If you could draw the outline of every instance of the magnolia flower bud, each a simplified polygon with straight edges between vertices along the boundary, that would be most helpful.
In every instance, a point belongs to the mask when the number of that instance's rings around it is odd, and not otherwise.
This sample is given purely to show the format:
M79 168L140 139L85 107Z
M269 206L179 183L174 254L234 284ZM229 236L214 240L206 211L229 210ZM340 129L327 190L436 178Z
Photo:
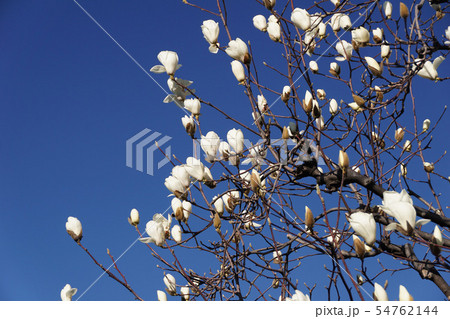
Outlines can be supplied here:
M164 283L165 284L167 288L166 289L167 293L168 293L173 296L176 295L176 281L172 274L166 274L163 279Z
M195 98L191 98L193 99L188 99L184 100L184 108L192 113L192 115L198 116L200 113L201 104L199 100Z
M245 64L249 64L251 60L251 56L249 55L247 46L240 38L236 38L236 40L234 40L230 41L228 45L229 47L225 50L228 55L232 58L236 60L238 60Z
M192 204L188 201L183 201L182 203L183 217L183 221L187 224L189 218L191 213L192 213ZM205 170L207 169L205 166Z
M314 222L314 218L311 209L307 206L305 206L305 224L307 228L307 230L311 230L313 228Z
M128 222L133 226L137 226L139 224L140 220L139 214L138 210L133 208L130 213L130 216L128 218Z
M359 104L355 102L352 102L348 104L354 111L358 112L360 110L360 106Z
M324 126L324 120L322 116L321 116L317 118L316 117L315 124L316 122L316 126L318 130L322 130Z
M407 175L407 168L402 162L400 167L401 175L404 177L408 176Z
M353 244L355 251L359 258L363 259L365 254L365 247L363 242L355 235L352 236L353 240Z
M429 119L425 119L423 122L423 132L429 131L428 130L430 126L430 122L431 123Z
M215 213L217 214L214 214L213 224L215 229L216 229L217 232L220 232L221 226L221 220L219 214Z
M312 60L312 61L309 62L309 66L310 70L314 73L317 73L319 69L317 62Z
M187 133L193 138L194 135L196 130L196 126L192 116L190 117L186 115L181 119L182 121L182 123Z
M352 27L352 24L349 16L344 14L342 14L339 19L339 24L341 28L347 31L348 30Z
M362 276L361 275L357 275L357 281L358 285L362 285L364 282L364 280Z
M205 20L207 21L203 21L203 23L201 27L203 35L206 40L210 45L209 50L212 53L217 53L219 44L217 43L220 29L219 28L219 24L216 22L212 20Z
M434 165L433 163L425 162L424 161L423 166L425 171L429 173L432 173L434 170Z
M180 226L178 225L174 225L172 228L171 233L172 237L175 242L180 243L182 240L182 231Z
M443 43L448 46L450 45L450 25L445 31L445 35L446 41Z
M224 160L228 160L228 158L231 153L230 145L226 142L225 141L221 141L219 145L219 152L220 154Z
M253 25L259 30L265 32L267 29L267 25L266 18L262 15L256 15L253 19Z
M371 246L375 243L376 237L376 224L373 215L359 211L351 214L349 220L351 226L359 236L363 237L367 244Z
M404 128L398 128L395 132L395 138L397 142L401 142L403 140L405 132L403 129Z
M372 31L373 35L373 39L375 43L381 43L383 39L383 29L379 28L377 28Z
M289 129L287 127L283 127L282 135L282 139L285 140L286 140L290 138Z
M332 62L331 64L330 62L330 68L329 72L334 76L339 77L340 71L340 67L336 62Z
M389 301L388 298L387 294L383 287L381 286L377 283L375 283L374 286L373 299L376 301Z
M400 16L405 19L409 16L409 10L407 6L402 2L400 2Z
M180 165L172 167L172 173L171 171L172 176L179 180L184 187L188 187L190 184L190 177L184 166L185 165Z
M441 246L443 245L443 241L442 234L438 226L435 226L433 234L430 245L430 249L434 256L439 256L441 252Z
M69 216L66 223L66 230L71 237L77 242L81 240L83 236L82 231L82 225L80 221L77 218L73 217Z
M245 71L243 66L239 61L235 60L234 59L231 63L232 71L234 75L240 84L243 84L245 80L246 76L245 75Z
M276 4L276 0L263 0L263 3L266 8L271 11L275 5Z
M303 31L307 31L311 26L311 19L309 14L305 9L295 8L291 15L291 19L295 26L303 30Z
M242 132L239 128L237 130L233 128L232 130L228 131L227 136L227 140L229 144L235 151L238 154L242 153L244 149L244 137Z
M331 99L329 106L329 111L331 115L332 113L333 117L338 111L338 105L336 100L335 99Z
M311 112L314 118L319 118L321 115L321 110L317 101L315 100L313 100L312 104L312 108Z
M387 19L391 19L392 11L392 6L391 2L387 1L386 0L383 4L383 10L385 15Z
M268 109L268 106L267 101L263 95L258 95L257 97L257 101L258 109L259 109L261 113L265 113Z
M61 299L63 301L72 301L72 297L77 293L77 288L72 288L70 284L66 284L60 293Z
M414 301L414 299L409 293L406 288L402 285L399 285L399 301Z
M317 92L317 96L319 100L325 100L326 96L326 92L322 89L318 89Z
M202 181L204 176L204 166L199 159L196 159L192 157L188 157L186 160L186 165L184 166L188 174L193 178L197 180Z
M209 131L206 135L207 136L202 136L200 141L201 147L206 154L206 161L210 162L211 163L215 161L220 142L220 139L218 135L213 131Z
M384 59L388 59L391 53L390 48L390 46L386 44L382 44L380 47L381 53L381 57Z
M403 146L403 150L406 152L410 152L412 147L410 140L406 140Z
M270 21L270 18L267 27L267 32L271 40L276 42L280 42L281 34L281 28L278 22Z
M168 190L172 192L176 197L180 198L184 198L186 195L186 189L183 185L177 178L173 176L169 176L169 177L165 179L165 183L164 184Z
M374 89L375 89L377 101L380 102L382 101L384 96L382 91L381 90L378 86L375 86Z
M273 261L275 264L279 264L283 263L282 253L279 251L273 251L272 256L273 254Z
M352 166L352 170L357 173L360 174L361 171L359 167L355 166Z
M190 290L189 286L184 286L180 288L180 293L182 302L183 301L189 301Z
M291 91L291 87L289 86L284 86L283 89L282 93L281 98L283 102L287 103L289 99Z
M337 51L341 56L342 57L336 57L337 62L338 61L341 61L350 60L352 56L353 49L352 44L351 44L344 40L342 40L338 42L335 47Z
M349 165L349 158L346 152L342 150L340 150L339 153L339 165L342 170L345 170Z
M184 216L183 211L182 204L181 200L175 197L175 198L172 199L171 203L171 207L176 219L176 220L181 222L184 220Z
M158 301L167 301L167 296L163 291L159 290L157 290L157 295Z
M251 190L252 188L253 192L258 193L259 190L261 186L261 180L259 172L258 172L254 169L253 168L251 175L250 180Z
M382 65L378 64L378 62L374 59L371 57L365 57L365 59L369 69L374 76L379 76L381 75L383 70Z
M303 108L306 113L310 113L312 109L313 105L313 98L311 92L308 90L306 90L305 95L305 97L303 101Z

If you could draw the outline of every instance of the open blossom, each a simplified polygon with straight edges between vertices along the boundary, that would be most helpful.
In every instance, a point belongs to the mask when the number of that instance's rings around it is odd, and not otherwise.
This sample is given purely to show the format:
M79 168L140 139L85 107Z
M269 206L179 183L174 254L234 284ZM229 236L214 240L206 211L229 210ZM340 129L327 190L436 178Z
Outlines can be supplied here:
M175 72L181 65L178 64L178 56L176 52L172 51L161 51L158 55L157 57L159 61L162 65L158 65L154 66L150 69L151 72L156 73L162 73L166 72L169 75L173 76Z
M350 60L350 59L352 56L353 49L352 44L344 40L337 42L335 49L336 47L337 52L342 56L340 57L336 57L336 60L339 61Z
M210 45L209 50L212 53L217 53L218 49L219 43L217 43L220 29L219 28L219 24L213 20L205 20L207 21L203 21L203 23L201 27L203 35L206 40Z
M201 181L203 180L204 172L204 166L199 159L195 159L194 157L188 157L186 160L186 165L184 166L188 174L193 178L197 180Z
M183 165L177 165L172 168L172 176L179 180L183 186L187 188L190 184L190 177L185 168Z
M152 220L147 223L145 228L146 232L149 237L145 237L138 239L144 243L153 243L158 246L162 247L164 244L167 237L170 232L170 227L172 219L170 215L168 220L163 215L159 214L155 214Z
M172 94L169 94L163 101L163 103L167 103L174 102L180 107L183 108L182 101L183 103L186 98L186 96L192 94L185 89L190 86L193 82L188 80L184 80L179 78L169 78L167 81L168 86ZM195 92L195 89L191 89L192 92Z
M413 205L413 202L409 194L403 189L400 193L393 191L385 191L383 194L383 205L378 206L389 215L395 218L400 223L399 225L406 233L411 233L415 226L420 226L430 221L428 220L420 220L416 222L416 211ZM397 225L394 223L387 226L385 230L391 230L395 229Z
M82 225L80 221L77 218L69 216L66 223L66 230L71 237L76 241L78 241L82 239L83 235L82 229Z
M63 301L71 301L74 294L75 295L77 292L77 288L72 288L70 284L66 284L60 293L61 299Z
M351 28L352 26L352 24L349 16L344 14L341 14L339 18L339 24L342 29L347 30Z
M363 27L360 27L351 31L352 35L352 40L363 46L369 42L370 40L370 34L368 30Z
M417 75L421 76L423 78L433 80L437 80L438 78L438 74L437 69L439 66L445 59L443 56L438 56L433 62L429 61L426 61L423 65L423 66L417 73ZM420 62L420 60L416 60L416 63Z
M251 59L251 56L249 55L247 45L240 38L236 38L236 40L233 40L229 42L228 47L225 51L230 57L243 63L246 64L250 63Z
M238 154L242 153L244 149L244 137L242 131L239 129L231 129L227 134L227 140L229 144L235 151Z
M165 179L165 183L164 184L168 190L172 192L175 196L182 198L185 196L186 191L186 187L182 184L180 180L173 176L170 176Z
M206 161L210 162L210 163L214 161L216 159L216 155L219 147L220 142L220 138L219 137L214 131L209 131L206 135L201 137L201 147L206 154Z
M368 213L360 212L355 212L350 215L349 220L351 226L359 236L363 237L368 245L374 245L376 238L376 224L373 215Z
M303 30L304 31L308 30L311 26L311 19L309 14L305 9L295 8L291 15L291 19L295 26Z
M267 29L267 25L266 18L262 15L257 15L253 17L253 25L259 30L265 32Z

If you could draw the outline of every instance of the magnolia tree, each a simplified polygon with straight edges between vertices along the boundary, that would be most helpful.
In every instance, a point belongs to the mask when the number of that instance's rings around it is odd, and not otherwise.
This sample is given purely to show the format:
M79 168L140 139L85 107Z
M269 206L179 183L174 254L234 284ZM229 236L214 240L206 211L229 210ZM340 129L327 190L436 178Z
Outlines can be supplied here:
M405 4L386 1L325 1L307 2L256 0L266 14L258 14L248 23L267 35L266 42L274 41L283 58L284 67L273 66L268 62L261 63L245 34L232 34L229 28L229 16L225 1L217 1L216 7L202 8L184 0L186 5L201 9L206 16L200 28L211 52L202 47L204 54L217 54L217 63L230 63L230 69L248 100L248 105L241 108L252 121L244 122L235 118L217 101L206 101L194 88L193 82L177 77L183 52L161 51L157 57L161 64L149 70L166 77L170 93L163 102L174 103L188 113L179 122L186 130L186 137L202 155L184 158L167 156L173 166L171 175L159 182L173 195L166 201L171 208L168 214L154 214L152 219L142 226L137 209L130 210L129 222L139 234L141 243L160 262L161 278L167 289L155 291L158 300L168 300L166 293L187 300L311 300L320 288L330 300L413 300L412 282L431 281L442 293L444 298L450 298L448 281L450 240L448 234L450 225L441 196L449 181L441 171L445 152L432 147L431 138L445 112L445 108L431 120L417 116L417 110L424 106L415 104L412 82L418 76L433 82L449 80L437 71L450 49L450 27L442 34L435 32L435 24L444 17L449 5L440 1L429 1L433 10L424 11L425 0ZM78 245L111 277L131 292L136 299L143 300L128 282L109 252L114 267L106 269L83 245L81 222L70 216L65 228ZM229 131L224 137L210 130L212 124L202 120L201 108L211 108L226 120ZM397 287L399 295L388 296L385 290L388 282L379 280L384 272L396 277L406 270L417 274ZM258 70L262 68L268 69L286 83L281 87L259 77ZM320 83L340 86L346 98L339 101L322 89ZM76 290L68 285L61 292L62 300L70 300ZM195 258L208 260L207 270L198 268ZM178 255L187 252L192 256L189 262L182 262ZM309 274L302 273L303 267L309 267Z

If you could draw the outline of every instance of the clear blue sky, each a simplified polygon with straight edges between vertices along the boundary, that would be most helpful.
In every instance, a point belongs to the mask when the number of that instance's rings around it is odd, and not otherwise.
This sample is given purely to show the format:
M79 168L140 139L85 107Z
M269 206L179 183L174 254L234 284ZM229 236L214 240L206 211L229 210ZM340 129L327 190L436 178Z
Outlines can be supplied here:
M173 104L162 104L165 94L72 0L23 1L1 0L0 5L0 185L0 248L2 255L0 265L0 300L59 300L59 292L67 282L82 292L102 273L68 236L64 226L68 216L75 216L83 222L84 237L83 242L105 265L109 265L106 247L117 257L136 239L136 234L126 221L131 208L136 208L141 212L142 227L154 213L164 211L169 205L168 192L163 184L170 171L168 165L150 176L125 166L125 141L143 129L148 128L172 137L172 149L182 160L190 155L191 146L179 119L185 114ZM180 77L195 81L193 85L203 98L218 104L242 121L250 122L251 118L248 108L243 111L246 99L230 70L230 58L223 54L211 55L199 27L210 16L177 1L119 0L80 1L81 5L147 70L158 62L156 56L160 50L177 50L183 67L176 73ZM123 258L119 264L130 283L145 300L156 299L156 289L163 289L162 271L155 268L156 262L141 243L137 243ZM277 45L252 27L252 16L268 13L251 1L232 1L229 8L232 36L253 40L260 64ZM436 120L436 113L448 100L448 84L416 79L416 95L423 109L418 113ZM442 295L438 289L422 281L416 273L410 272L391 283L388 293L393 299L398 298L398 283L408 281L407 287L417 300L432 299L441 301ZM103 277L81 300L131 300L133 296L111 279ZM204 131L214 130L222 136L236 125L225 121L214 111L203 108ZM444 127L434 141L435 145L448 145ZM436 32L440 36L449 23L448 16L436 24ZM440 74L449 74L449 61L444 61L439 70ZM191 259L185 254L186 264L207 263L202 259ZM166 75L153 76L166 89ZM298 278L300 282L310 279L309 268ZM281 88L285 83L274 77L272 86ZM324 299L322 284L316 291L318 299ZM431 88L436 92L431 99L423 94ZM333 87L325 88L328 94L338 93ZM222 28L221 43L228 42ZM345 96L335 96L338 101Z

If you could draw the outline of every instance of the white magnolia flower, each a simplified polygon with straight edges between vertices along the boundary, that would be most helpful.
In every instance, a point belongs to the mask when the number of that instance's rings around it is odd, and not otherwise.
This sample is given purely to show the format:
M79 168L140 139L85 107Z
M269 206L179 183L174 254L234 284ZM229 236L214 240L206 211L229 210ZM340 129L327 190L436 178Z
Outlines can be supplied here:
M159 214L155 214L152 220L147 223L145 228L146 232L149 237L145 237L138 239L144 243L153 243L158 246L162 247L163 246L168 235L170 231L170 226L172 220L170 214L167 220L163 215Z
M239 175L241 179L249 184L250 184L251 180L251 175L249 171L247 170L240 170L239 173Z
M334 115L337 114L338 110L338 105L336 100L335 99L331 99L329 106L329 110L330 114Z
M267 32L269 36L272 41L279 42L281 37L281 28L278 22L269 21L268 24L267 28Z
M228 132L227 135L227 140L229 144L235 151L238 154L242 153L244 149L244 137L242 131L239 129L237 130L233 128L233 129Z
M324 125L324 121L323 116L321 116L315 119L316 126L318 130L323 130Z
M291 87L287 85L285 87L284 85L281 96L282 101L286 103L289 99L291 92Z
M365 28L361 26L361 27L358 28L354 30L353 29L351 33L352 35L352 40L358 43L359 44L363 45L367 44L370 40L370 35L369 31Z
M433 62L429 61L426 61L423 66L418 72L417 74L423 78L433 80L437 80L438 78L438 74L437 69L439 66L445 59L443 56L438 56ZM416 62L420 62L420 60L416 60Z
M349 220L351 226L354 230L359 236L363 237L367 244L371 246L375 243L376 237L376 223L372 214L361 212L355 212L350 215Z
M187 133L192 137L193 137L196 130L196 126L194 120L192 116L190 117L186 115L181 119L181 120L184 127Z
M310 91L308 90L306 90L305 93L304 103L304 107L305 111L310 112L312 110L313 104L313 97Z
M188 201L184 201L183 200L182 205L184 221L186 224L189 218L192 211L192 204Z
M389 57L391 53L390 48L390 46L386 44L382 44L380 47L381 53L381 57L384 59L390 58Z
M332 230L331 234L326 238L327 242L331 244L334 248L336 248L340 245L339 241L340 241L341 236L336 230Z
M245 72L243 65L239 61L235 60L234 59L231 63L232 71L239 83L243 83L244 82L246 77Z
M213 131L209 131L206 135L201 137L201 147L206 154L206 161L210 162L211 163L216 159L216 155L219 147L220 141L220 139L218 135Z
M230 145L226 142L225 141L221 141L219 145L219 152L224 160L228 160L228 158L231 153Z
M165 179L165 183L164 184L168 190L172 192L176 197L184 197L186 192L186 188L182 183L180 180L173 176L169 176L169 177Z
M266 18L262 15L257 15L253 17L253 25L259 30L265 32L267 29L267 25Z
M356 166L352 166L352 170L355 172L359 174L361 171L361 169L360 168Z
M325 90L321 89L317 89L317 96L319 100L325 100L326 96L326 94Z
M429 131L428 130L430 126L430 122L431 123L429 119L425 119L423 122L423 132Z
M258 167L259 166L265 162L265 158L267 154L267 150L262 147L264 146L259 145L255 145L249 149L249 153L247 157L248 158L243 161L243 164L247 164L250 163L254 166Z
M140 218L139 213L137 209L133 208L130 213L129 219L128 220L131 225L135 226L139 224L140 220Z
M157 295L158 301L167 301L167 296L163 291L159 290L157 290Z
M352 44L344 40L341 41L340 41L336 44L336 48L337 52L342 56L340 57L336 57L336 60L339 61L350 60L350 59L352 56L353 49Z
M303 30L304 31L308 30L311 26L311 19L309 14L305 9L295 8L293 12L291 14L291 19L295 26Z
M450 27L449 25L445 31L445 35L446 41L443 43L448 46L450 45Z
M305 294L304 294L300 291L299 290L295 290L295 294L292 295L292 298L290 298L286 297L286 301L310 301L310 299L309 295Z
M157 57L160 62L163 65L159 65L153 66L150 70L151 72L156 73L162 73L166 72L169 75L173 76L176 70L182 66L178 64L178 56L176 52L170 51L161 51L158 55Z
M389 301L387 294L383 287L377 283L376 284L375 282L374 287L373 297L375 301Z
M377 28L372 31L373 35L373 39L375 43L381 43L383 39L383 29L379 28Z
M201 104L199 100L196 98L192 98L194 99L188 99L184 100L184 108L192 113L192 115L199 115L200 113Z
M242 219L244 228L248 230L248 229L253 228L258 228L262 226L262 225L253 221L255 218L253 214L252 213L248 213L245 209L243 212L242 210Z
M385 1L383 4L383 10L385 15L387 19L390 19L392 15L392 3L389 1Z
M376 76L380 76L382 73L383 69L381 65L374 59L371 57L365 57L366 62L368 65L368 67L372 74Z
M66 225L66 230L71 237L76 241L77 241L81 240L83 236L82 229L82 225L80 221L77 218L69 216L71 217L68 217L65 227Z
M174 197L171 202L171 207L174 214L177 220L182 220L183 218L183 214L182 201L179 199L175 197Z
M224 209L224 202L222 198L223 197L219 197L215 196L216 197L213 197L215 211L221 216L223 215Z
M317 29L318 29L318 33L317 35L322 39L326 37L326 24L322 22L320 22Z
M169 274L166 274L163 279L164 284L165 284L167 289L165 290L172 296L176 294L176 281L173 275Z
M180 292L182 300L185 301L189 301L190 290L189 286L184 286L180 288Z
M168 86L172 94L169 94L163 101L163 103L167 103L174 102L181 108L183 108L183 103L186 97L186 96L192 94L185 89L190 86L193 82L188 80L184 80L179 78L169 78L167 81ZM192 92L195 92L195 89L191 89Z
M406 152L410 152L412 147L411 142L410 140L406 140L403 146L403 150Z
M218 49L219 43L217 43L220 29L219 28L219 24L213 20L205 20L207 21L203 21L203 23L201 27L203 35L206 40L210 45L209 50L212 53L217 53Z
M263 95L258 95L257 97L257 101L258 109L259 109L261 113L265 113L267 111L268 107L267 101Z
M186 165L184 166L188 174L193 178L197 180L201 181L203 180L204 172L204 166L199 159L195 159L194 157L188 157L186 160Z
M224 51L232 58L236 60L238 60L245 64L249 64L251 60L251 56L249 55L247 45L240 38L236 38L236 40L229 41L228 48Z
M183 186L187 188L190 184L190 177L188 173L183 165L177 165L179 166L174 166L171 173L172 175L173 176L180 181Z
M77 288L72 288L70 284L66 284L60 293L61 299L63 301L72 301L72 297L77 293Z
M312 60L312 61L309 62L309 67L313 73L317 73L319 69L317 62Z
M340 0L330 0L331 3L335 5L336 8L340 3Z
M338 77L340 73L340 67L336 62L332 62L331 61L330 66L329 72L333 75Z
M399 301L412 301L414 300L412 296L410 295L408 291L403 285L399 285Z
M340 23L340 19L342 15L341 13L337 13L333 15L329 21L330 26L331 24L332 29L334 32L338 32L339 31L341 27Z
M272 10L276 3L276 0L263 0L263 3L268 10Z
M342 14L339 19L339 24L341 28L345 30L349 30L352 26L352 24L349 16L344 14Z
M403 189L400 193L393 191L385 191L383 194L383 205L378 206L389 215L395 218L399 222L402 229L408 233L411 233L415 226L419 226L425 224L430 221L422 219L416 222L416 211L413 205L413 202L409 194ZM389 225L384 229L388 230L392 230L396 228L397 224L394 223Z

